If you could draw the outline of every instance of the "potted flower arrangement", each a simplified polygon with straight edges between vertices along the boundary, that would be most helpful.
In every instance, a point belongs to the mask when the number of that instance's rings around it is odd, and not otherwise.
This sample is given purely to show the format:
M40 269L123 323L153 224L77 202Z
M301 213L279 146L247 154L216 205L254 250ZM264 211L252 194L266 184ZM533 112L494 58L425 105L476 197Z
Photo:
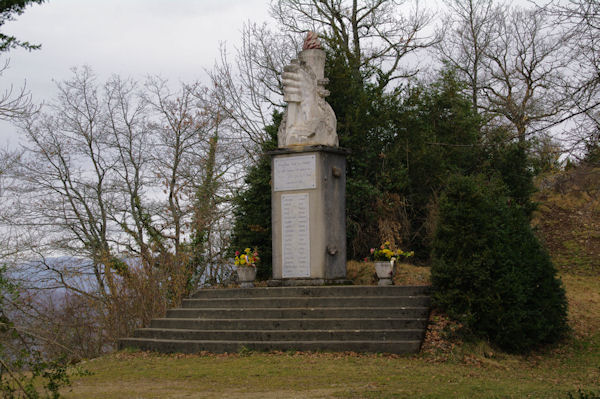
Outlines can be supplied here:
M393 277L394 264L398 258L402 256L407 257L413 256L415 252L405 252L400 249L392 249L389 241L385 241L379 248L371 248L370 252L371 258L374 262L377 275L379 279L378 285L382 286L389 285L393 284L392 276Z
M235 265L237 268L237 273L241 288L250 288L254 286L253 283L256 277L256 266L260 259L257 250L251 251L251 248L246 248L243 253L236 251L235 256Z

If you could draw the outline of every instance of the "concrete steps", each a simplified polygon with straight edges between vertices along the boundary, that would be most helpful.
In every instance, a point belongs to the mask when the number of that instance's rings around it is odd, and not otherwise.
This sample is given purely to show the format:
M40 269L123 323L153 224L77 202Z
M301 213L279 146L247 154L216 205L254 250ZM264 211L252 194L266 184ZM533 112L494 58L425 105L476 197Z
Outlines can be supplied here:
M382 301L388 301L389 306L395 305L396 296L364 296L356 297L329 296L325 297L269 297L261 298L257 297L239 298L217 298L195 299L184 299L181 308L197 308L201 307L214 308L267 308L272 307L273 303L277 302L278 306L282 308L293 308L332 307L336 308L345 307L351 308L356 307L373 307L380 306ZM429 297L424 295L417 296L403 296L403 306L410 307L425 307L429 306Z
M418 329L396 330L392 329L376 330L199 330L177 329L148 328L137 330L134 334L135 338L183 340L191 341L195 340L202 341L216 340L281 341L289 340L298 341L345 340L349 341L366 340L392 341L397 340L420 340L422 331Z
M255 350L346 351L368 352L413 353L419 350L426 329L429 312L428 287L321 286L317 287L272 287L241 289L214 289L202 290L183 302L180 308L168 310L166 317L152 320L150 327L136 330L133 337L121 339L119 343L120 348L131 347L153 351L193 353L202 351L217 352L236 352L243 348Z
M141 349L169 353L195 353L206 351L219 353L223 352L236 353L242 348L259 351L281 350L302 351L323 351L342 352L346 351L363 352L406 353L414 353L418 352L421 344L421 340L409 341L389 341L385 342L377 341L294 341L194 341L169 340L128 338L122 343L127 347L136 347Z
M206 289L200 290L193 295L192 298L238 298L261 297L319 297L336 296L340 297L367 296L404 296L427 295L428 287L418 286L353 286L348 285L344 286L315 286L293 287L274 287L218 289Z
M333 330L338 329L425 329L427 324L427 318L341 318L315 319L308 318L298 319L192 319L170 318L161 318L152 320L150 327L154 328L177 329L205 329L209 330L222 329L230 329L271 330L275 329L288 330L319 329Z

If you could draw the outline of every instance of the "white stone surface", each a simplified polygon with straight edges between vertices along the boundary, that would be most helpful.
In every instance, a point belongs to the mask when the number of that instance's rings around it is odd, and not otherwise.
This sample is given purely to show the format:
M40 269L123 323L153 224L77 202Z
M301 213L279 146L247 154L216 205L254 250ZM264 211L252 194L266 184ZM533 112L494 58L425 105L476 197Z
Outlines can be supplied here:
M274 191L300 190L305 189L311 189L316 188L316 155L302 155L297 156L274 159Z
M283 284L302 281L307 285L309 280L317 284L346 278L346 232L345 223L346 219L345 208L345 156L343 151L332 147L320 146L317 147L282 149L272 155L272 176L271 195L272 203L273 277L275 281L281 280ZM293 158L308 155L315 156L316 187L297 190L275 191L275 165L278 159ZM293 223L304 224L305 216L299 218L290 211L296 208L307 208L309 237L311 241L303 240L310 245L303 250L303 254L298 255L298 250L292 250L290 235L297 234ZM307 198L306 206L287 200L282 202L282 197L292 194L304 194ZM300 260L305 262L306 258L310 260L301 266L294 264ZM302 270L302 273L290 272L290 268ZM290 231L284 232L284 224L290 227ZM287 164L291 169L296 161ZM284 250L283 234L287 243ZM291 276L305 275L303 277L286 277Z
M330 93L323 87L328 81L324 77L325 53L321 48L309 48L300 52L298 60L292 60L290 65L285 67L282 76L284 95L284 101L288 103L287 109L278 132L278 147L287 148L297 146L324 145L335 147L339 146L336 130L336 119L334 111L324 99Z
M291 278L310 277L310 241L309 218L309 193L299 193L297 194L285 194L281 196L282 242L282 257L283 261L282 274L282 278Z

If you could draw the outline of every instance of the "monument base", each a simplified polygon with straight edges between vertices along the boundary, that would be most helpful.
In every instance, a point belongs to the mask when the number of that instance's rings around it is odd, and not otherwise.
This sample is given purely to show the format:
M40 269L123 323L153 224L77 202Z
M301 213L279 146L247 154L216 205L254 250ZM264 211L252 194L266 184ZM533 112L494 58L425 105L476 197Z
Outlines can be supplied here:
M328 284L345 284L346 276L346 223L345 206L346 160L347 150L335 147L319 146L308 146L280 149L270 152L272 159L272 226L273 248L273 283L282 286L321 285Z
M287 287L310 286L333 285L352 285L352 280L342 279L327 280L325 279L296 279L290 278L288 279L274 279L268 280L267 285L270 287Z

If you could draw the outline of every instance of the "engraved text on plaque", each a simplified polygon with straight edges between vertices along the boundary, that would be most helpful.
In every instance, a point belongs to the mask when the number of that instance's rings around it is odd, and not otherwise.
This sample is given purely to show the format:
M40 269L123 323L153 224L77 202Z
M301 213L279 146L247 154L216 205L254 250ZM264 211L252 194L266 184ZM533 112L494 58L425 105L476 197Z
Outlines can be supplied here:
M287 278L310 277L310 246L309 223L309 193L300 193L298 194L282 194L281 199L282 243L282 277Z
M274 191L296 190L307 189L312 189L316 188L316 155L308 155L274 158Z

